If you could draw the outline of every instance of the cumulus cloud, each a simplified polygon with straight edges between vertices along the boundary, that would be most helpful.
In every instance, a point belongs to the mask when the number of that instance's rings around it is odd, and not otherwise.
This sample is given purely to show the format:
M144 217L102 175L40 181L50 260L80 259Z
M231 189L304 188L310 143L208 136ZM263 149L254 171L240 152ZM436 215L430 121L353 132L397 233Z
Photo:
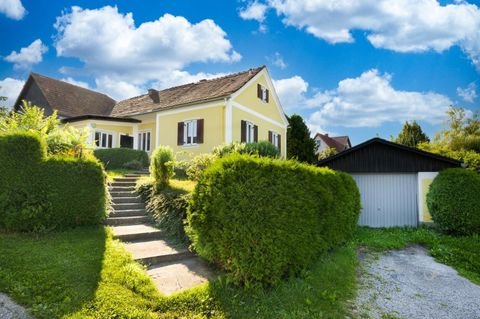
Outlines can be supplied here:
M83 81L79 81L74 79L71 77L66 77L68 78L63 78L60 80L74 85L88 89L90 89L90 87L88 83Z
M26 13L26 11L22 4L20 0L0 0L0 13L1 13L12 19L17 20L21 20L24 16Z
M374 47L388 49L399 52L423 52L429 50L440 52L458 44L480 70L480 8L473 4L469 4L465 1L457 1L452 4L442 5L436 0L375 0L353 1L321 0L265 0L265 4L276 11L278 15L282 17L285 25L294 26L330 43L354 43L353 30L365 30L367 38Z
M465 88L457 87L457 95L463 99L464 101L472 103L477 97L476 86L477 85L473 82L466 87Z
M7 56L3 59L6 61L14 64L14 69L29 69L32 65L37 64L41 62L43 58L43 54L48 51L47 45L46 47L39 38L35 40L28 47L21 48L19 52L13 51Z
M377 127L388 122L397 122L401 123L407 120L424 121L433 124L441 123L445 117L445 113L452 102L447 96L432 92L403 91L395 89L391 84L392 76L388 74L381 74L376 68L363 73L358 77L341 80L335 89L317 92L308 96L308 83L299 76L275 81L275 86L287 113L305 111L310 113L307 120L311 129L315 131L319 131L328 126L359 127Z
M182 72L185 67L193 63L204 62L221 62L230 63L238 61L242 58L239 53L235 51L226 34L213 20L207 19L193 24L183 17L166 14L154 21L145 22L136 26L132 13L122 14L116 7L106 6L99 9L83 9L79 7L74 7L68 12L57 18L55 25L57 31L55 46L58 56L73 57L80 59L84 64L85 69L96 77L96 81L99 88L109 89L115 96L126 95L114 91L123 90L129 94L135 93L152 81L162 82L162 79L170 77L172 73ZM114 88L113 82L117 82L117 88Z
M129 82L111 78L107 76L101 76L95 80L96 84L96 90L106 94L116 100L122 100L131 97L140 95L146 92L143 87L133 84Z
M259 22L259 31L263 33L267 31L267 27L264 23L266 11L268 10L268 6L255 0L256 1L250 1L244 8L240 9L239 14L240 17L245 20L254 20L258 22Z
M15 102L24 84L24 81L8 77L0 81L0 96L8 97L6 101L2 101L0 102L0 106L5 106L12 107Z

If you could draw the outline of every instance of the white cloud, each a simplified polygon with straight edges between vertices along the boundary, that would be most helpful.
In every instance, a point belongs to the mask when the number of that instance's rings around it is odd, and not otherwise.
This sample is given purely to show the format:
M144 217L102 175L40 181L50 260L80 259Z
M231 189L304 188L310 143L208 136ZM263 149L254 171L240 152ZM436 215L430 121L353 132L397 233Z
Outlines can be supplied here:
M246 7L242 8L239 12L240 17L245 20L255 20L261 23L265 20L265 15L268 8L267 4L260 3L257 1L253 1L249 3L248 3Z
M74 85L88 89L90 89L90 87L88 83L86 82L76 80L71 77L66 77L68 78L63 78L60 80Z
M366 30L366 36L374 47L388 49L399 52L423 52L429 50L441 52L455 45L459 45L470 58L475 65L480 69L480 9L475 5L462 1L458 1L454 4L442 5L436 0L374 0L352 1L322 0L265 0L269 7L274 8L279 16L283 17L284 24L299 28L315 36L331 43L348 43L354 41L351 30Z
M335 89L315 93L308 96L308 83L299 76L275 81L275 86L287 113L300 112L310 112L307 121L312 131L321 131L325 128L333 126L354 127L377 127L390 122L397 122L401 123L407 120L424 121L433 124L441 123L445 118L445 113L452 101L446 96L432 92L401 91L393 88L391 84L391 74L381 74L375 69L362 73L359 77L343 79Z
M183 17L166 14L154 21L145 22L136 27L132 13L121 14L116 7L107 6L99 9L83 9L79 7L72 7L72 11L57 18L55 27L58 32L55 43L58 56L76 57L84 63L86 70L90 72L96 77L99 88L108 88L117 96L124 96L138 91L152 81L159 81L181 71L192 63L222 62L231 63L240 60L241 56L233 48L225 33L213 20L207 19L193 24ZM125 94L115 92L123 87ZM113 82L117 82L118 86L115 90Z
M0 102L0 106L5 106L3 105L10 107L14 104L24 84L24 81L7 77L6 79L0 80L0 96L8 97L6 101L2 101Z
M26 13L26 11L22 4L20 0L0 0L0 13L1 13L12 19L17 20L21 20L24 16Z
M477 97L476 86L477 85L473 82L466 87L465 88L457 87L457 95L463 99L464 101L472 103Z
M131 83L126 81L116 80L118 79L112 79L107 76L103 76L95 79L96 85L96 90L105 94L106 94L116 100L122 100L131 97L140 95L146 92L145 91L144 88Z
M272 56L267 58L268 61L273 65L281 69L285 69L288 66L284 60L282 56L279 52L277 52Z
M32 65L37 64L41 62L43 58L43 54L47 52L48 48L44 45L40 39L37 39L31 43L28 47L21 48L19 52L13 51L7 56L3 59L6 61L14 64L14 68L19 69L29 69Z

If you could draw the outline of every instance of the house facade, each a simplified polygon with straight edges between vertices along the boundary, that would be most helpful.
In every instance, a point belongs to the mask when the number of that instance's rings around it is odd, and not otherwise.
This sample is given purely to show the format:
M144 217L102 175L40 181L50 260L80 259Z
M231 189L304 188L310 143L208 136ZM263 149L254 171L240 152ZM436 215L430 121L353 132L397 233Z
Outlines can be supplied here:
M106 95L37 74L31 74L17 100L14 109L19 110L22 99L44 108L47 116L56 110L62 122L81 129L87 128L89 133L89 141L98 148L112 148L125 147L143 150L149 153L161 144L171 146L175 152L184 152L192 154L209 153L215 147L223 143L269 141L278 148L282 157L286 158L286 132L288 123L266 67L260 67L214 79L206 80L161 90L150 89L147 94L116 102Z
M338 153L348 149L352 147L350 140L348 136L341 136L331 137L327 134L316 133L314 139L316 143L317 149L316 153L318 154L324 150L330 148L335 148Z

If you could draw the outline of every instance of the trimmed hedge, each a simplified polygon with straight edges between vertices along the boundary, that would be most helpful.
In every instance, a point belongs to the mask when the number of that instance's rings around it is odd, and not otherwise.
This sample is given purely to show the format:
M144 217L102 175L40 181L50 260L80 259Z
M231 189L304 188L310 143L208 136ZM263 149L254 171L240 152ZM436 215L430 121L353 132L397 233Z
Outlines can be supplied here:
M117 169L128 168L127 166L133 161L137 161L141 163L142 167L149 167L149 160L148 155L145 151L126 148L113 148L111 149L98 149L94 150L95 157L101 161L106 169Z
M480 234L480 175L476 172L459 168L454 168L445 170L439 173L433 181L427 194L427 203L429 210L436 225L444 232L459 235Z
M348 240L356 227L360 210L360 195L355 183L349 175L324 168L319 168L295 162L233 154L216 161L204 171L193 193L188 212L188 223L187 232L196 251L203 257L225 269L233 282L247 286L268 286L276 284L284 277L297 274L312 264L321 253L341 244Z
M101 164L97 162L70 158L46 158L46 143L41 137L33 133L17 133L0 136L0 178L0 228L9 230L28 231L44 231L67 228L82 225L100 224L105 217L106 205L106 182Z

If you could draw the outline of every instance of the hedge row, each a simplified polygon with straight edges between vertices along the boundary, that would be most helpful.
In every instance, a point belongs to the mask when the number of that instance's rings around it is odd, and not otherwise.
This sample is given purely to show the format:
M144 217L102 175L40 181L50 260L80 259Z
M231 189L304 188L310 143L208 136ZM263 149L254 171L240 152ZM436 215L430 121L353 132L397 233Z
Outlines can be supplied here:
M0 186L0 228L9 230L28 231L42 231L72 227L82 225L98 224L102 222L105 216L106 200L106 187L104 174L101 164L95 161L66 158L46 158L46 142L35 133L18 133L0 136Z
M454 168L441 171L431 184L427 197L427 204L433 220L439 229L446 233L460 235L480 234L480 174L473 171L459 168Z
M203 173L193 193L188 213L188 223L187 232L195 249L200 255L224 269L234 282L249 286L262 285L267 286L277 284L283 277L297 274L313 263L321 253L345 242L352 234L356 227L360 210L360 198L358 189L352 178L346 174L295 162L233 154L216 161Z
M98 149L94 150L94 154L104 165L105 169L118 169L129 168L130 165L136 162L142 167L149 167L149 160L148 155L145 151L139 150L135 150L127 148L113 148L111 149Z

